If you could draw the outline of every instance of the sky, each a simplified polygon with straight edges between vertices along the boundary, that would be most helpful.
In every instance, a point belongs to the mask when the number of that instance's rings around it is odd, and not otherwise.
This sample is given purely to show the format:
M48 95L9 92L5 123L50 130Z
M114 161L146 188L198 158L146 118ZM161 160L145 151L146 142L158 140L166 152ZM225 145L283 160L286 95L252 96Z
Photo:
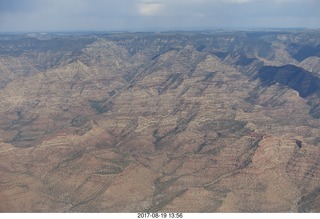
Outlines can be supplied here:
M235 29L260 28L320 28L320 0L0 0L0 32L27 32L72 31L155 31L178 30Z

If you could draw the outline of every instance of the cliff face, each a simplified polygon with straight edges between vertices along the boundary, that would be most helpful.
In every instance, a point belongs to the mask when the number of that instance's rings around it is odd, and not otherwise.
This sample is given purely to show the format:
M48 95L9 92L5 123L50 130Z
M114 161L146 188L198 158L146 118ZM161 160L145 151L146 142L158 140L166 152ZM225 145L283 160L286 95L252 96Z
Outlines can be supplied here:
M319 212L320 144L320 110L319 77L317 65L318 51L307 48L319 48L319 32L314 31L288 32L210 32L112 34L24 36L0 36L0 212L139 212L143 211L188 212Z
M268 66L261 68L257 76L261 81L264 85L270 85L276 83L286 86L299 92L299 95L304 98L309 96L317 92L319 92L320 88L320 78L310 72L307 71L302 68L297 67L293 65L285 65L280 67Z

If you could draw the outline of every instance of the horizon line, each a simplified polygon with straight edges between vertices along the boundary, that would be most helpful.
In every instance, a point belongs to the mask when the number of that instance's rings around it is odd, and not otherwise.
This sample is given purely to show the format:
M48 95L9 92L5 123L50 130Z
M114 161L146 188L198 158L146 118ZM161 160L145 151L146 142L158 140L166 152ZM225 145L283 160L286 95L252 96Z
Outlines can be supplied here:
M19 34L17 35L24 34L72 34L76 33L80 34L87 33L155 33L160 32L158 33L165 32L199 32L222 31L268 31L272 30L275 31L288 30L286 31L293 30L302 30L300 31L307 30L320 30L320 28L298 27L242 27L244 28L239 27L235 28L235 27L231 28L227 27L223 27L219 28L207 28L191 29L193 28L187 29L178 29L180 28L172 29L161 29L131 30L52 30L44 31L46 30L24 31L0 31L0 34Z

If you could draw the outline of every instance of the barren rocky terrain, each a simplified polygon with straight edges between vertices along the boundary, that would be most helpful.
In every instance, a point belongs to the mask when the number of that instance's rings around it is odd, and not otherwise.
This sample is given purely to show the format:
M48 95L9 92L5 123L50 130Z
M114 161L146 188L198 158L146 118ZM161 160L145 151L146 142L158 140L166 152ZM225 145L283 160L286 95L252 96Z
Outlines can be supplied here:
M136 33L52 34L0 35L0 212L271 212L320 212L320 30L287 31L271 31L237 31Z

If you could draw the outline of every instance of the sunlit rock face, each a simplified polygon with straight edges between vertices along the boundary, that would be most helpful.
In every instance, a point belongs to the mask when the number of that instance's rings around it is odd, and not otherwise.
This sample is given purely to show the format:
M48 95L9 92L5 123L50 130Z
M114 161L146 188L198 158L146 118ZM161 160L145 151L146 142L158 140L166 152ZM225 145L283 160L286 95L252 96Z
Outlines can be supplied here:
M7 212L244 212L320 212L320 92L319 57L320 35L318 31L217 32L124 33L75 35L0 35L0 212Z

